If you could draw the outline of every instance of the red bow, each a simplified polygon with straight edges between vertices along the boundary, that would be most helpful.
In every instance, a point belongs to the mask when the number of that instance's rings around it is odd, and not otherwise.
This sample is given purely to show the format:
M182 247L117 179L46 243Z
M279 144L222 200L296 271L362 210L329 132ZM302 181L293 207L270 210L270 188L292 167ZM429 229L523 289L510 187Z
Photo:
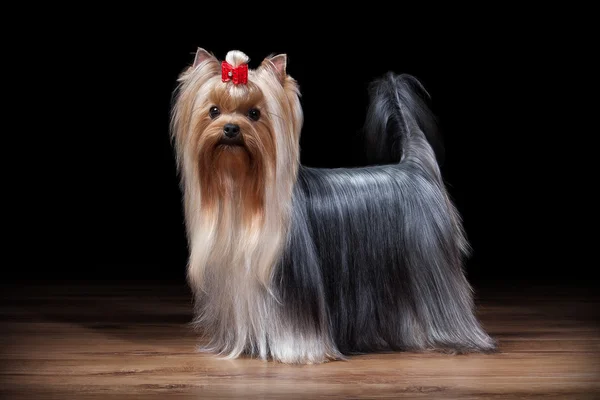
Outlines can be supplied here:
M242 64L237 67L234 67L225 61L222 61L222 81L227 82L231 80L235 85L242 84L247 84L248 70L248 64Z

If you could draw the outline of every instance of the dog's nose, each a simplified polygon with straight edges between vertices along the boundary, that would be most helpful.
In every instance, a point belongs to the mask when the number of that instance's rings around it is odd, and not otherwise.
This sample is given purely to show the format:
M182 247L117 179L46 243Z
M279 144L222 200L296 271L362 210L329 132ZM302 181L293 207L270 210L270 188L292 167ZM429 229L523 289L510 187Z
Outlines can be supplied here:
M226 137L230 138L234 138L239 135L240 130L239 125L229 123L224 125L223 131Z

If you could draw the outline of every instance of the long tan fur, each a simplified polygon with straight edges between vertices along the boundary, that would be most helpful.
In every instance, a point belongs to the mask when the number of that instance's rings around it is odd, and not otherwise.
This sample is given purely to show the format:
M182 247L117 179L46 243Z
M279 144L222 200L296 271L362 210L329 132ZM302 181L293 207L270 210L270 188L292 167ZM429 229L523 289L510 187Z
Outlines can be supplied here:
M285 241L289 224L292 192L299 164L299 139L303 116L296 81L285 74L285 55L268 58L255 70L250 70L247 86L222 82L218 59L200 48L193 66L180 76L178 92L172 115L172 133L184 195L186 225L190 250L188 280L198 300L198 323L213 330L213 340L207 348L212 351L217 350L230 357L235 357L245 351L250 338L259 344L257 349L249 349L264 358L267 354L267 324L274 324L273 308L277 300L270 291L273 270ZM244 142L242 147L219 146L219 139L225 123L234 123L240 126ZM226 60L234 66L247 62L249 57L238 51L228 52ZM263 113L260 121L252 122L245 116L250 108L258 108ZM221 115L213 120L208 116L211 106L220 107Z

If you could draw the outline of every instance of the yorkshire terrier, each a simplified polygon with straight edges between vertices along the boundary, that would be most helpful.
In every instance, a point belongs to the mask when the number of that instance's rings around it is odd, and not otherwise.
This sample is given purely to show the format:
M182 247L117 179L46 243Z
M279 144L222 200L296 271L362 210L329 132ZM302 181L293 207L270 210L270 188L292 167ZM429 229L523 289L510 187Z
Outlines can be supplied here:
M494 351L496 342L483 330L475 315L472 291L464 273L463 262L469 251L460 216L448 196L430 140L436 135L434 120L425 102L427 93L415 77L390 73L371 84L365 135L371 166L333 169L310 168L299 164L299 142L303 119L298 82L286 73L286 54L265 58L257 69L248 69L249 58L241 51L230 51L222 62L204 49L197 50L193 64L180 74L173 104L171 133L181 179L189 250L188 281L195 298L195 322L208 338L202 349L235 359L242 354L287 363L319 363L367 352L436 350L457 353Z

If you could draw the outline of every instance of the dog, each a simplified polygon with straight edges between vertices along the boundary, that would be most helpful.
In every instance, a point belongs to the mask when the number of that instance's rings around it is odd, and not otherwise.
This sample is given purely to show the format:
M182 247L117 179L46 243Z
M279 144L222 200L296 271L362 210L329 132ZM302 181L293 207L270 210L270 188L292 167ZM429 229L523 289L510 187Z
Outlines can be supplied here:
M470 250L460 217L446 190L429 138L436 138L436 122L426 103L425 89L413 75L390 73L373 82L369 88L370 100L365 126L365 138L370 166L332 169L312 168L300 165L299 142L303 119L298 82L287 73L287 56L282 54L266 57L255 70L248 67L249 57L239 50L229 51L223 61L199 47L192 64L180 73L172 104L171 137L181 182L189 253L187 277L195 299L194 323L207 337L201 349L231 359L242 355L292 364L312 364L346 359L355 354L396 351L491 352L497 343L484 331L474 312L473 291L465 276L463 263Z

